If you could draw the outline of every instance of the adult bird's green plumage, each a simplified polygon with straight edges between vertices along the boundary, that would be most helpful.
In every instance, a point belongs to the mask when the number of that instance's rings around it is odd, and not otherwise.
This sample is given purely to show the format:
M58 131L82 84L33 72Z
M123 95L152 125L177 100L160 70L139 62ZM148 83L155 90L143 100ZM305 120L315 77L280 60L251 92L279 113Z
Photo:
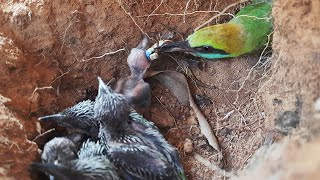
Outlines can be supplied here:
M236 57L260 49L267 42L268 36L271 32L273 27L272 23L271 12L272 6L271 2L262 2L249 5L244 8L236 14L234 18L227 23L214 25L200 29L187 37L187 41L178 42L164 45L159 47L159 51L167 52L182 51L190 53L197 56L209 59Z

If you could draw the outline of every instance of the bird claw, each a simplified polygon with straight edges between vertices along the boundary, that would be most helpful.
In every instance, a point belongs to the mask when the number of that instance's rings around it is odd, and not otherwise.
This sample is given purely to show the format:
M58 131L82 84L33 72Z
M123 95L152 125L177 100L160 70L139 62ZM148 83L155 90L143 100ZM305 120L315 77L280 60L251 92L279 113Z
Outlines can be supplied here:
M173 42L169 40L160 40L160 41L151 46L150 48L146 50L146 55L148 58L148 59L152 61L157 59L158 57L158 52L155 50L159 47L160 47L165 44L169 42Z

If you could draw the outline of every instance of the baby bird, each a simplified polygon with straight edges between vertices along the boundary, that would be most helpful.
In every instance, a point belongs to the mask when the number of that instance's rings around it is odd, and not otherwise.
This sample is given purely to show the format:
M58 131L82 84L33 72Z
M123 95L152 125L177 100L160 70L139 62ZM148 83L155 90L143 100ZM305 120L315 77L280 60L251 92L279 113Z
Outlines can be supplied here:
M95 117L100 123L100 128L99 137L102 143L104 143L107 150L106 156L117 168L124 179L185 179L183 169L176 149L166 141L156 128L145 123L146 120L141 116L133 117L142 119L133 121L129 117L131 105L130 101L123 95L115 92L109 87L104 84L100 77L98 77L99 83L98 95L96 99L94 107Z
M55 137L45 144L44 148L42 152L41 158L43 163L51 163L56 164L60 163L64 161L69 161L77 158L77 152L79 148L77 146L73 141L66 137Z
M56 165L62 162L69 161L73 160L77 158L77 152L79 148L77 146L75 142L74 142L70 139L66 137L55 137L45 144L45 145L42 152L41 159L43 163L54 164ZM49 175L50 179L54 179L53 175Z
M115 92L120 93L127 97L131 101L134 106L134 108L138 113L142 114L147 111L151 103L151 93L149 84L144 81L143 78L146 71L151 65L151 61L157 58L156 53L149 54L146 48L149 40L145 36L141 43L135 48L131 49L130 53L127 59L127 63L130 69L131 75L118 81L115 87Z
M80 138L83 139L87 136L82 135L88 135L92 138L97 138L99 130L99 123L93 118L94 106L94 101L87 100L79 103L57 114L45 116L38 119L41 121L53 121L59 125L68 129L69 133L69 137L70 136L82 137ZM143 122L147 126L157 129L157 127L150 121L148 121L141 117L135 110L131 108L129 116L129 121L135 122L136 121ZM80 142L80 139L77 141Z
M98 122L94 120L94 112L93 110L94 102L90 100L86 100L79 103L56 114L45 116L38 118L38 120L43 121L53 121L59 125L65 127L69 132L73 132L82 133L90 136L91 137L97 137L99 130L99 126Z
M78 154L79 158L71 160L67 160L57 163L35 163L31 164L31 168L34 169L45 172L51 175L49 179L66 180L98 180L96 179L105 180L118 180L119 177L114 167L106 157L103 153L104 153L105 149L103 145L98 142L93 142L89 140L82 144L82 146Z

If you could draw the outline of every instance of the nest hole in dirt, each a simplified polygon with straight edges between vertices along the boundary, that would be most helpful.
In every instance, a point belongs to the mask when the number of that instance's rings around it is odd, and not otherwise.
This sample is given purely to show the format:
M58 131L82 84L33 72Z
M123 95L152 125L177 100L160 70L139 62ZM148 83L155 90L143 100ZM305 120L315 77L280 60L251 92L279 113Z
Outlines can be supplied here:
M62 129L51 124L38 124L37 117L58 112L84 99L92 99L96 96L97 82L96 77L100 76L105 80L124 77L129 74L126 59L130 49L139 43L143 35L148 35L153 43L159 40L159 35L174 35L175 40L182 40L204 21L234 2L236 0L220 1L190 1L186 4L175 1L127 1L91 1L81 2L46 1L40 2L36 1L7 3L2 6L0 40L2 47L1 53L4 59L1 63L1 94L11 99L6 105L19 120L24 129L13 131L7 131L8 137L14 137L23 143L28 142L25 147L29 147L30 141L36 141L39 148L43 147L44 143L54 136L61 135ZM264 105L260 90L265 86L271 76L273 65L271 56L272 50L268 48L261 52L227 60L205 61L180 54L163 55L157 61L153 63L151 69L158 70L175 70L185 74L196 102L208 120L216 135L224 156L223 162L218 162L218 153L208 145L207 141L201 134L195 117L190 108L182 105L178 101L166 88L153 79L148 79L152 89L152 104L148 115L149 119L157 124L168 141L178 148L185 171L188 179L203 179L224 178L221 174L216 173L203 165L194 158L195 152L228 171L242 169L250 158L259 147L265 143L281 137L281 133L275 132L271 120L267 120L268 110ZM292 113L300 116L300 96L294 96L293 101L297 102ZM26 168L30 160L35 160L38 149L32 146L32 154L21 167ZM231 17L226 14L215 19L212 23L220 23L228 21ZM244 3L228 9L229 13L234 14ZM283 103L281 99L274 98L273 107ZM191 140L192 144L191 150L185 150L184 145ZM44 136L36 137L54 127L57 131L50 131ZM16 137L20 133L27 136ZM299 117L292 120L300 121Z
M53 137L62 135L63 129L51 124L42 123L40 131L37 117L58 112L84 99L93 99L96 94L97 82L95 78L99 75L105 79L118 78L128 75L128 68L125 62L129 49L137 45L144 33L152 37L154 43L158 38L159 34L173 33L176 40L184 38L191 32L193 27L212 15L212 12L160 17L150 10L158 8L157 13L164 12L174 12L173 9L177 10L198 11L203 10L208 11L209 2L193 2L186 8L184 4L176 3L164 3L156 4L144 2L135 2L124 1L118 2L75 4L62 4L62 2L44 2L42 12L35 12L35 3L25 7L30 10L30 19L24 18L23 13L13 19L11 26L20 27L11 34L24 36L15 39L13 47L19 48L18 54L23 57L8 65L6 70L14 80L2 92L12 98L12 106L26 119L23 124L27 133L27 138L36 142L39 148L43 148L45 142ZM151 68L158 70L176 70L187 75L196 102L209 121L219 141L224 157L223 168L227 170L242 168L248 159L263 142L264 126L264 115L259 109L259 104L255 98L255 93L265 78L263 73L267 73L269 65L265 57L271 55L264 53L259 62L259 55L250 55L230 60L223 60L202 62L198 59L188 57L180 54L160 57L158 61L154 63ZM195 118L189 107L182 106L172 94L155 80L148 80L152 89L152 103L149 114L149 119L157 124L161 129L167 140L178 148L188 178L202 178L214 176L212 172L195 160L192 154L196 152L215 163L218 159L218 153L209 146L205 138L201 134ZM217 2L211 10L220 10L233 1ZM192 152L185 152L183 146L187 138L192 141ZM115 51L119 49L123 51L101 57L96 56L109 51ZM229 20L230 16L221 16L215 20L220 23ZM50 12L45 6L62 7ZM231 9L230 13L237 12L239 5ZM11 86L21 85L13 90L9 90ZM18 92L24 99L13 95ZM186 74L188 68L194 75ZM39 132L43 133L51 130L38 138ZM97 10L91 8L101 5ZM28 41L21 41L28 36ZM213 89L213 85L220 89ZM51 132L52 127L57 130ZM181 19L186 22L181 23Z

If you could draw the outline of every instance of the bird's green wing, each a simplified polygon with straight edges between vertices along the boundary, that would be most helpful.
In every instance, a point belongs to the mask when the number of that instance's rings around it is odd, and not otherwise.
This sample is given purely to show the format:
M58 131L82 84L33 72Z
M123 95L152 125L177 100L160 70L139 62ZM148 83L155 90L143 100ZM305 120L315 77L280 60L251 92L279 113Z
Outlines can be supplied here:
M260 3L256 4L248 5L236 14L235 18L232 19L229 23L241 25L244 31L245 39L245 43L241 53L246 53L261 48L267 41L268 36L271 32L273 27L273 22L271 16L272 4L270 3Z

